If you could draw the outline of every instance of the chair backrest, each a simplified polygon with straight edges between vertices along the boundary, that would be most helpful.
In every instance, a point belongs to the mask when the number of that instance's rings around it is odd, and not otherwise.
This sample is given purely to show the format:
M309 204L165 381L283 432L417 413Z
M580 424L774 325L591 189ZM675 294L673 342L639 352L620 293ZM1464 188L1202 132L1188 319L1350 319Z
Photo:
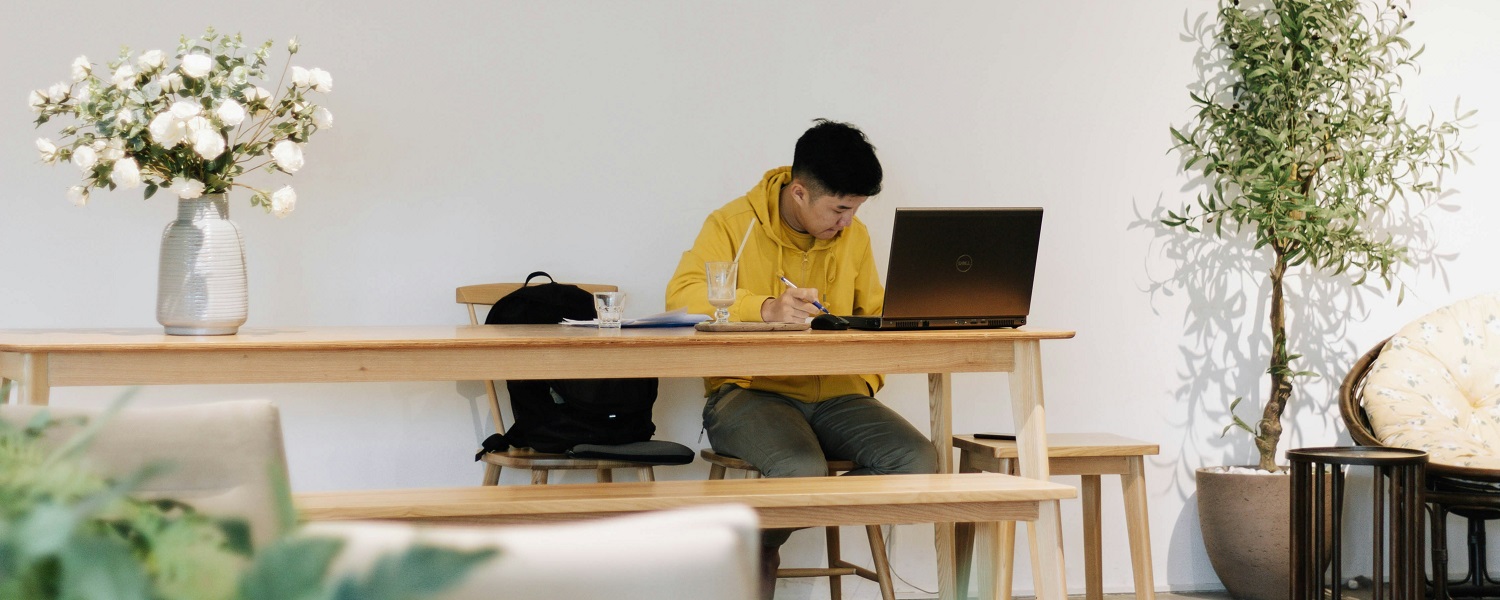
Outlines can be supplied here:
M740 504L698 507L563 524L492 527L476 526L424 527L405 523L346 521L314 522L305 527L306 534L339 537L348 541L332 568L335 574L365 571L379 558L418 543L464 549L497 548L498 555L477 567L455 588L436 597L441 600L493 599L534 600L565 598L609 598L613 600L659 600L665 598L691 598L697 600L749 600L757 596L758 520L753 510Z
M1362 446L1383 446L1375 436L1367 414L1362 404L1364 381L1374 363L1389 340L1388 338L1375 345L1352 365L1339 390L1340 412L1354 442Z
M492 283L456 287L456 302L466 305L471 325L481 324L477 307L489 307L505 296L526 285L525 283ZM485 384L493 426L496 434L504 434L506 430L500 409L497 390L493 380L485 380ZM590 293L619 291L617 286L601 284L572 284Z
M146 481L136 495L143 498L171 498L188 504L208 515L242 517L250 523L252 539L258 547L272 540L278 533L276 506L276 488L287 489L286 464L278 410L268 401L235 401L162 408L126 408L115 414L85 451L86 460L104 476L117 477L132 473L150 463L167 462L173 469ZM0 418L15 423L26 423L36 411L47 410L58 419L76 416L95 417L104 411L97 409L7 405L0 407ZM64 424L50 430L42 441L53 448L69 439L81 428L75 424Z

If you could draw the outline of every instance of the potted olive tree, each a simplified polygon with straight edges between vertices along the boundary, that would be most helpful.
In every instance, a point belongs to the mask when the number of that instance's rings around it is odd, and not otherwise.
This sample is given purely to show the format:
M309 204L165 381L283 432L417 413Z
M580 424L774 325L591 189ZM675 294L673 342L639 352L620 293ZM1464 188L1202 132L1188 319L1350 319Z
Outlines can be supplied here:
M1414 60L1423 52L1404 37L1413 25L1404 2L1344 0L1220 0L1215 21L1199 27L1201 86L1189 93L1197 112L1188 123L1170 132L1199 193L1196 202L1165 215L1163 226L1251 245L1266 265L1270 344L1266 370L1269 385L1259 417L1250 422L1234 416L1231 426L1249 432L1259 453L1258 470L1274 473L1283 427L1281 420L1301 375L1287 337L1288 324L1297 325L1295 287L1290 296L1285 277L1299 269L1348 282L1348 293L1375 281L1392 290L1396 268L1411 259L1402 228L1442 196L1442 176L1466 159L1457 141L1469 113L1447 121L1409 119L1399 92L1403 79L1416 73ZM1267 575L1287 570L1285 550L1253 548L1253 539L1228 541L1217 538L1233 530L1286 547L1288 477L1260 478L1247 482L1257 490L1224 493L1216 487L1234 478L1218 468L1198 470L1200 520L1212 563L1232 595L1238 598L1285 598L1288 580ZM1250 571L1242 577L1229 572L1237 567Z

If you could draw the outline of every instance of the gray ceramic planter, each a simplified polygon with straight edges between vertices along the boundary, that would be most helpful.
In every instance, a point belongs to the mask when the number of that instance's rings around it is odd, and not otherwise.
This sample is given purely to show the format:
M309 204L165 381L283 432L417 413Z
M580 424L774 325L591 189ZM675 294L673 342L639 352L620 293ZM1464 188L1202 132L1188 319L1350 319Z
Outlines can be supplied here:
M1290 475L1224 473L1220 467L1197 469L1198 508L1201 533L1213 568L1230 595L1237 600L1287 600L1290 596ZM1325 500L1325 535L1332 537L1332 500ZM1324 490L1331 488L1331 478Z

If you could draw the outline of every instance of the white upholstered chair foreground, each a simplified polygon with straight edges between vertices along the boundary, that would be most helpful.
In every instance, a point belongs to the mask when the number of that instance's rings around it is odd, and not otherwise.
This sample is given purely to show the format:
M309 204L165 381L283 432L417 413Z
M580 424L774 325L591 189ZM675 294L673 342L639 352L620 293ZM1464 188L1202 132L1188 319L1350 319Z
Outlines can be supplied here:
M145 498L171 498L189 504L205 514L243 518L249 522L253 542L259 547L277 536L274 477L285 478L286 466L278 410L267 401L236 401L163 408L123 408L108 422L85 451L86 460L99 472L112 477L124 476L154 462L168 462L172 469L146 481L135 496ZM59 420L77 416L95 417L104 411L97 409L11 405L0 405L0 418L24 425L37 411L46 410ZM51 429L43 441L51 447L63 443L79 431L81 426L71 423Z
M464 550L495 548L499 554L474 569L459 585L433 600L556 600L659 600L678 598L701 600L749 600L757 596L758 520L753 510L741 505L715 505L572 523L519 526L425 526L402 523L365 521L315 522L305 526L303 535L339 537L348 542L333 566L334 575L363 572L382 556L394 554L416 542Z

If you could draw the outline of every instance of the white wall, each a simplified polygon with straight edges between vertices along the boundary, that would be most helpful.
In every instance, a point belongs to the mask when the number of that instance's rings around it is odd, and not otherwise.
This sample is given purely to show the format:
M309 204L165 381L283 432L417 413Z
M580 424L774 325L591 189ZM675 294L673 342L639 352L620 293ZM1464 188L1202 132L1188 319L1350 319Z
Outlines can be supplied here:
M232 209L247 238L252 305L249 326L461 323L466 318L451 296L455 285L514 279L541 268L566 280L616 282L631 294L630 315L657 311L668 276L707 212L748 189L765 169L789 162L793 141L815 116L852 121L869 133L887 170L886 190L862 211L884 258L895 206L1040 205L1048 210L1032 317L1038 327L1077 329L1077 339L1043 344L1050 426L1057 431L1111 430L1160 442L1148 476L1157 586L1183 590L1218 588L1197 533L1193 473L1198 466L1250 462L1253 449L1243 436L1219 437L1229 397L1262 398L1266 339L1259 273L1194 290L1171 284L1214 259L1185 254L1153 225L1161 210L1190 201L1166 128L1189 118L1195 44L1182 38L1187 21L1212 8L1209 2L588 2L349 2L269 0L252 4L84 1L77 3L11 2L0 25L0 141L0 273L0 327L154 327L156 239L175 210L168 198L99 192L85 209L69 205L62 190L78 181L73 167L40 165L30 143L37 135L23 98L28 90L65 79L69 62L81 52L102 63L120 46L169 49L207 24L257 40L302 37L296 64L333 72L336 126L307 145L307 167L294 178L301 205L286 221L263 215L235 196ZM1468 138L1477 164L1450 178L1460 210L1433 214L1441 269L1408 270L1406 302L1370 293L1353 303L1319 302L1294 307L1293 324L1327 333L1303 365L1328 376L1299 391L1293 446L1347 442L1332 401L1338 378L1357 355L1401 324L1448 302L1494 288L1492 264L1500 249L1493 169L1500 53L1492 41L1500 4L1451 0L1417 5L1415 39L1429 44L1422 75L1404 88L1418 115L1431 103L1447 115L1455 95L1482 112ZM470 485L481 475L468 457L486 427L477 383L150 387L141 402L162 404L267 397L281 404L295 489L311 490ZM1003 376L958 376L955 431L1005 430L1011 427ZM661 437L698 446L699 382L667 380L656 415ZM904 526L897 531L895 565L907 582L935 591L930 527ZM1116 486L1106 485L1107 591L1130 590ZM880 397L925 428L925 386L920 376L897 376ZM101 403L118 389L56 389L58 405ZM821 536L798 534L786 563L813 561ZM664 478L701 478L706 466L665 469ZM1070 516L1064 532L1076 558L1079 520ZM859 554L859 530L849 529L849 554ZM1031 587L1023 560L1017 586ZM1298 285L1318 290L1318 281L1299 276ZM1068 579L1081 587L1081 566Z

